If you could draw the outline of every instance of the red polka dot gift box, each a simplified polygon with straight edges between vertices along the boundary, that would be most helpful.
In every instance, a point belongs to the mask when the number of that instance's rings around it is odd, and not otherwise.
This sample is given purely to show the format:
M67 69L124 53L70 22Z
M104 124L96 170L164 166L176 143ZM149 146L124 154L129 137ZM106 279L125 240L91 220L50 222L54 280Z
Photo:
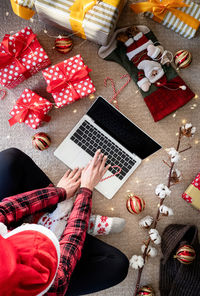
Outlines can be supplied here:
M49 112L53 105L46 99L40 96L34 92L29 89L25 89L18 100L13 108L9 113L12 117L9 121L10 127L18 122L20 123L24 123L31 127L31 128L36 129L41 125L42 121L50 122L51 117L46 114Z
M0 84L5 87L9 88L13 88L42 69L46 67L50 64L49 58L37 39L30 27L26 27L17 33L11 36L8 34L5 35L1 44L0 45Z
M200 210L200 173L198 173L194 180L192 182L189 186L185 191L182 196L183 199L199 210Z
M77 55L70 58L60 63L43 70L43 75L47 83L47 92L51 93L53 97L58 108L60 108L64 106L72 103L95 92L95 88L93 83L89 75L90 69L85 65L81 55Z

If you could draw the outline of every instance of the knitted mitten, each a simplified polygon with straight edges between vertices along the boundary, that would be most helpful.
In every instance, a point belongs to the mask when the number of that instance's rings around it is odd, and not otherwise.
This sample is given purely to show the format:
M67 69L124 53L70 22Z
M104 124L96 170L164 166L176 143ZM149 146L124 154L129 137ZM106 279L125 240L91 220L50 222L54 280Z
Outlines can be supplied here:
M125 220L123 218L111 217L96 215L91 215L90 217L88 230L87 232L92 235L94 236L99 235L106 235L110 233L117 233L121 232L124 228L125 224Z
M160 294L162 296L200 296L200 247L198 239L198 230L196 226L192 225L184 225L172 224L167 227L164 231L162 238L161 247L163 255L160 264L160 284L159 282ZM179 247L184 245L191 245L194 249L196 253L196 257L194 261L190 264L186 265L179 262L174 256Z
M106 60L116 62L124 67L134 81L138 86L146 104L150 111L155 121L158 121L185 104L193 98L194 94L181 78L179 76L172 66L169 65L169 60L167 57L166 52L162 47L153 33L145 26L133 26L133 27L118 29L114 34L109 44L100 48L98 53L100 57Z

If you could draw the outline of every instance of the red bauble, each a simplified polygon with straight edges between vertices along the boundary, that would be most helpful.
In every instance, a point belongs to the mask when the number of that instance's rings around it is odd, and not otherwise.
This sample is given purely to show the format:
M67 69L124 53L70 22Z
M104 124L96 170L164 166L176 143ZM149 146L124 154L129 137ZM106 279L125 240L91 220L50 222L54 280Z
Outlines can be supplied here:
M46 149L50 146L51 142L51 141L50 137L45 133L41 132L36 134L32 137L32 143L34 147L38 150L42 151Z
M144 210L145 206L145 201L141 198L132 194L129 194L128 197L128 201L127 199L126 206L128 211L133 214L138 214Z
M174 259L175 258L180 262L187 265L192 263L196 257L196 255L195 251L193 247L189 245L185 245L181 247L177 250L175 257L174 255Z
M69 50L70 52L73 46L73 42L71 38L67 37L60 37L55 40L55 47L58 52L65 54L69 52Z
M153 289L149 286L144 286L140 288L137 294L137 296L155 296Z
M179 51L175 53L174 60L174 62L177 67L177 69L185 68L189 66L192 61L192 56L190 52L186 50L179 50Z

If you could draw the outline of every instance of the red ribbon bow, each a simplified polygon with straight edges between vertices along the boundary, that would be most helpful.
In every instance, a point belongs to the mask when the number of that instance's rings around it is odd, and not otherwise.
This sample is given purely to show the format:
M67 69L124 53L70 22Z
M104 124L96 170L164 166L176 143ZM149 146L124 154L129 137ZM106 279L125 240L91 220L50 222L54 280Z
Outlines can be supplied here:
M3 45L3 49L5 52L0 51L0 68L2 68L9 64L14 60L16 61L18 66L20 69L20 74L23 74L28 79L31 75L29 72L18 59L25 50L29 47L31 43L36 37L36 36L30 29L30 34L25 38L21 32L17 37L16 35L12 36L8 34L5 35L1 45Z
M51 118L50 116L44 114L43 108L46 107L46 104L38 101L39 96L36 94L33 95L30 102L28 102L24 103L23 101L19 102L17 102L17 107L23 107L18 109L19 113L13 116L9 121L10 127L18 122L20 123L25 122L25 121L27 117L30 113L34 113L40 121L44 121L49 122Z
M58 75L56 76L56 80L52 80L55 76L50 79L50 82L47 88L47 92L51 93L60 91L65 87L67 86L71 88L72 95L73 99L78 99L80 96L76 91L74 88L73 84L76 83L77 83L81 80L87 77L89 72L93 71L90 69L85 65L82 67L83 68L74 72L76 73L69 73L66 68L67 68L67 63L61 63L58 65L57 66L62 74L62 78L58 77L61 75Z

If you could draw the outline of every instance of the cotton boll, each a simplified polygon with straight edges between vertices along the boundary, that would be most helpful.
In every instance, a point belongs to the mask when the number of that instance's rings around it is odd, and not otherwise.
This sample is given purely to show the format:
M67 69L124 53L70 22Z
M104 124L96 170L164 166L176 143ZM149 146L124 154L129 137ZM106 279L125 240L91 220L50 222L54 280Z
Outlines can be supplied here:
M144 260L142 256L133 255L131 259L130 260L130 266L134 269L142 268L144 265Z
M167 186L163 184L158 184L160 185L157 185L155 192L156 195L162 199L166 197L166 196L170 196L171 192Z
M149 233L150 237L151 240L156 244L160 244L161 242L161 238L157 230L155 229L150 229Z
M154 248L150 246L148 246L147 253L148 256L152 257L152 258L157 256L157 250ZM144 253L146 246L147 245L142 245L141 248L142 253Z
M194 135L196 131L196 127L194 127L193 128L192 123L187 123L181 127L181 132L183 136L188 137L193 137L193 135Z
M169 148L168 151L169 156L170 154L171 159L170 159L172 163L177 163L179 161L180 157L180 155L178 151L176 151L176 149L172 147L173 148Z
M170 216L174 215L173 210L170 208L164 205L161 205L159 209L160 213L164 216Z
M145 217L139 221L139 226L145 228L149 228L153 222L153 217L149 216L147 216Z

